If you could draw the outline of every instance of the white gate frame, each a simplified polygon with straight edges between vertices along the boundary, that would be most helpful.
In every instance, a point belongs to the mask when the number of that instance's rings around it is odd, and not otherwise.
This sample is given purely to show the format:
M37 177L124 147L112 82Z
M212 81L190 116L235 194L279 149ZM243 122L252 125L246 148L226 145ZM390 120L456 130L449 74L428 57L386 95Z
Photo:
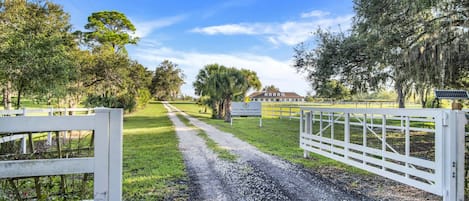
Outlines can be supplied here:
M94 173L94 201L108 201L121 200L122 196L122 146L123 114L122 109L95 109L95 114L86 116L30 116L0 117L0 133L15 133L61 131L76 130L94 130L95 134L94 143L94 157L78 158L48 159L0 161L0 178L30 177L35 176L60 175L69 174Z
M309 152L313 152L339 161L358 168L363 169L434 194L442 196L444 201L464 201L464 176L465 126L467 122L464 111L435 109L342 109L301 107L300 116L300 147L304 150L306 158ZM434 161L414 157L410 155L410 131L435 132L435 154ZM386 141L386 129L402 130L405 135L405 154L397 153ZM362 127L363 135L363 145L350 142L350 125ZM367 136L370 132L381 141L382 149L367 147ZM344 124L344 140L338 140L334 138L334 124ZM434 129L411 127L410 121L434 122ZM393 126L385 124L388 119L401 120L401 126ZM315 122L319 123L318 133L313 133L313 127ZM327 129L331 130L331 137L323 137L323 133ZM373 119L380 119L382 124L373 124ZM381 136L374 132L373 128L381 129ZM352 117L358 121L351 121Z

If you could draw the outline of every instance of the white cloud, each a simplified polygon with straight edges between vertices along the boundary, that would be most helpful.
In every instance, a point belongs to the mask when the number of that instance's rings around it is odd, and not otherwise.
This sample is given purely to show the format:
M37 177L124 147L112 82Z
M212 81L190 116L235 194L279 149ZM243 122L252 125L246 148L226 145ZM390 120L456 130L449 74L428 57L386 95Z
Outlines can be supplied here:
M265 39L275 45L283 44L291 46L295 45L308 39L313 35L310 33L320 27L323 28L328 28L334 31L338 31L339 27L344 30L349 29L353 15L347 15L331 18L323 18L312 20L289 21L282 23L248 23L230 24L204 27L202 28L198 27L190 31L210 35L222 34L223 35L260 35L265 36Z
M318 17L322 17L326 16L330 14L330 12L323 11L319 10L312 10L312 11L304 13L301 14L302 19L303 18Z
M192 30L192 32L208 34L209 35L221 34L230 35L240 34L253 35L257 34L255 30L255 27L250 25L236 24L226 24L228 25L213 26L201 28L196 28Z
M134 55L141 63L147 66L154 66L166 59L167 59L179 65L186 76L186 84L182 86L183 94L194 95L192 84L199 70L208 64L216 63L230 67L234 66L240 68L250 69L256 72L261 81L265 85L273 84L278 87L283 91L294 91L300 94L305 95L310 88L309 85L302 76L296 73L294 69L290 65L291 61L280 61L268 56L242 53L238 54L226 54L206 53L179 51L164 47L159 48L137 49Z
M136 26L136 31L134 35L135 36L142 38L146 37L154 31L161 28L173 25L181 21L186 17L183 16L176 16L172 17L164 18L150 21L140 21L142 22L136 21L134 22L135 28Z

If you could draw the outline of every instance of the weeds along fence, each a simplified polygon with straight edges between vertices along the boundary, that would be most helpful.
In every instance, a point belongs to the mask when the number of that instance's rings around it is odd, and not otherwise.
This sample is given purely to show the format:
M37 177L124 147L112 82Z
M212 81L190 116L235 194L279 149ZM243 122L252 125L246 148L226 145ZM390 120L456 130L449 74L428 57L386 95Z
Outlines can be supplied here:
M0 111L0 163L0 200L81 200L85 199L104 200L121 200L122 158L122 109L43 109L31 110L21 109L23 110Z

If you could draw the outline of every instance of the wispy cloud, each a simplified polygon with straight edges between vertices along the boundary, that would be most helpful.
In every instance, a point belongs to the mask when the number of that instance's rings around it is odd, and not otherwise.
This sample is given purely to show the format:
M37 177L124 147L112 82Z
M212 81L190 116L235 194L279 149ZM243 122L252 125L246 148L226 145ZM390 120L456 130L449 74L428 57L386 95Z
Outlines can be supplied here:
M311 10L313 11L302 13L301 16L303 18L318 17L322 17L330 15L330 12L323 11L319 10Z
M192 87L192 84L199 70L208 64L217 63L225 66L242 68L254 70L258 75L264 85L273 84L282 90L287 91L295 91L301 94L305 94L309 89L309 85L301 75L297 74L291 66L291 61L287 60L285 61L277 60L269 56L243 53L224 54L193 52L181 51L175 50L165 47L161 47L157 48L152 48L140 49L136 51L135 57L144 64L150 64L154 66L166 59L178 64L186 75L186 83L183 87L183 93L193 95L194 91Z
M212 26L201 28L195 28L191 30L192 32L208 34L209 35L223 34L226 35L234 35L238 34L253 35L260 34L258 29L256 29L256 25L250 24L227 24L225 25L216 26Z
M137 30L136 31L134 35L138 37L143 38L147 36L156 30L161 28L170 26L179 22L185 19L185 16L181 15L177 16L176 16L159 19L148 21L135 21L134 24L135 25Z
M266 37L264 38L273 44L278 45L283 44L292 46L304 41L312 37L311 32L320 27L323 28L328 28L334 31L338 31L340 28L345 30L349 29L353 15L344 15L346 16L341 16L325 18L320 18L312 20L309 18L296 21L289 21L281 23L247 23L231 24L203 27L198 27L191 30L192 32L210 35L215 35L219 34L224 35L262 35Z

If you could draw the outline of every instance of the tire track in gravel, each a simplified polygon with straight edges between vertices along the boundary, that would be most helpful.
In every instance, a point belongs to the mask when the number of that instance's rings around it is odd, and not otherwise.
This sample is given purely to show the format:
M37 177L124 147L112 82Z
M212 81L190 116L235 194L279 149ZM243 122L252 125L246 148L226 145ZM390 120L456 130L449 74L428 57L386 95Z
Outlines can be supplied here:
M250 165L245 163L231 162L220 159L207 147L204 140L197 136L197 131L188 127L178 119L172 109L168 104L164 103L164 105L168 111L168 115L175 126L179 141L179 148L183 154L184 159L191 183L196 184L190 187L191 196L191 200L212 200L216 201L231 200L290 200L274 183L270 181L268 177L261 172L254 171Z
M221 146L226 148L240 157L236 162L228 162L217 158L215 154L206 147L202 139L195 135L195 131L191 134L182 133L187 127L178 120L174 113L169 113L171 120L175 123L177 132L180 139L180 147L183 153L190 174L196 177L191 177L200 188L200 196L195 199L208 200L329 200L333 201L340 200L371 200L368 198L351 194L323 179L319 176L310 173L296 166L272 156L259 151L258 149L228 133L223 132L201 121L191 117L185 113L181 112L192 124L206 132L208 136ZM180 111L169 104L165 103L165 107L170 111ZM212 192L220 197L213 198ZM193 149L200 150L194 153ZM202 161L194 162L193 159ZM211 187L216 190L211 192ZM206 175L208 177L200 177Z

